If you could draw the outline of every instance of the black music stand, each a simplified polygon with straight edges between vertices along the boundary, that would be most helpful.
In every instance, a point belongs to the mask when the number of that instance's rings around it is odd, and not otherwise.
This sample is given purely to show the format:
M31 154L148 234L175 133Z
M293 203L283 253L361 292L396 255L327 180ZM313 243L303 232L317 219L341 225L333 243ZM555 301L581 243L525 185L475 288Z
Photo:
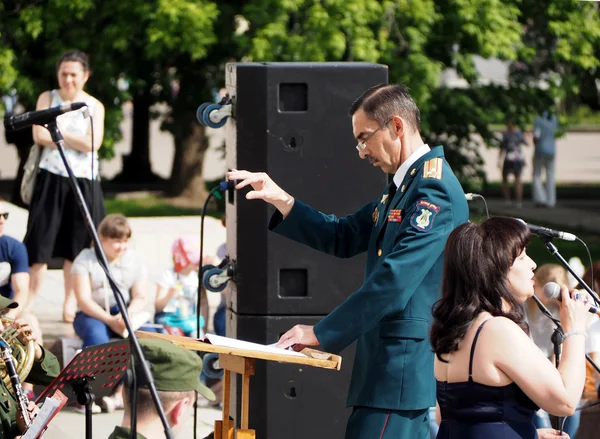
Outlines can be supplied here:
M130 360L130 341L125 339L99 345L87 347L74 357L70 362L52 382L40 395L36 400L36 404L41 403L46 396L51 396L56 390L60 390L70 401L76 399L79 404L85 405L86 427L86 439L92 439L92 406L96 397L100 398L111 395L126 375ZM73 392L67 392L70 386Z

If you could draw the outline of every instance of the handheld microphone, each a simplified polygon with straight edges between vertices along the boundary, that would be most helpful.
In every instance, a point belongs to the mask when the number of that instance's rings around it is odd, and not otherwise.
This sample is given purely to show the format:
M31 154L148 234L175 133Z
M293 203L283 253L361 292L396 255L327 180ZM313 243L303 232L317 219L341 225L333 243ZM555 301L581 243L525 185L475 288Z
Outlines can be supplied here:
M9 116L4 119L4 125L6 130L19 130L34 125L45 125L54 121L56 117L64 113L77 110L88 105L83 102L74 102L76 103L62 104L62 105L47 109L27 112L19 115Z
M560 290L560 286L555 282L549 282L545 284L543 289L545 296L549 299L554 299L562 302L562 299ZM594 314L598 313L598 308L596 305L592 305L589 310L590 313Z
M577 236L573 234L567 232L559 231L544 227L531 224L526 222L520 218L516 218L528 227L531 233L535 234L542 237L558 238L567 241L575 241L577 238Z

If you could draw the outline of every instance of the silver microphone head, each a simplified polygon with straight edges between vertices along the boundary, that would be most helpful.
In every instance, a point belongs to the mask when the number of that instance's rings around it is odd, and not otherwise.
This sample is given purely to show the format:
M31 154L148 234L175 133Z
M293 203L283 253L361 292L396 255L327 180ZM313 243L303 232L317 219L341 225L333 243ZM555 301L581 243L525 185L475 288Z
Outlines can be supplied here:
M561 291L560 285L555 282L550 282L546 283L543 289L545 296L549 299L551 299L560 300L561 296L560 289Z

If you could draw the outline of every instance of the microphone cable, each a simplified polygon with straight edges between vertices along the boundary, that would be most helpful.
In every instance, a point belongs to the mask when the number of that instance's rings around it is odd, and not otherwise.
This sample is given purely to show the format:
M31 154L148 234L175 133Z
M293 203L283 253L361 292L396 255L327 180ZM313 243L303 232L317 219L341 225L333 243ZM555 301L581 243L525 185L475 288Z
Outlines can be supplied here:
M577 240L582 243L587 253L589 262L590 278L590 287L593 291L594 287L594 278L593 267L593 263L590 251L588 247L585 242L578 237L576 237ZM596 304L600 306L600 304L593 295L591 295Z
M196 297L196 321L197 325L196 334L196 338L200 340L201 296L201 291L203 283L202 267L203 263L204 228L204 224L207 206L213 196L220 200L221 198L219 191L226 191L226 190L235 188L235 181L224 181L212 188L207 197L203 205L201 212L200 237L200 247L199 262L200 268L198 271L198 277L199 281L197 294ZM197 432L198 418L197 414L198 404L198 395L196 392L196 397L194 403L194 420L193 424L194 434L194 439L197 439Z
M475 199L475 198L479 198L483 201L487 219L488 217L489 220L490 216L487 203L485 199L481 194L473 193L465 193L465 197L467 201L471 201Z

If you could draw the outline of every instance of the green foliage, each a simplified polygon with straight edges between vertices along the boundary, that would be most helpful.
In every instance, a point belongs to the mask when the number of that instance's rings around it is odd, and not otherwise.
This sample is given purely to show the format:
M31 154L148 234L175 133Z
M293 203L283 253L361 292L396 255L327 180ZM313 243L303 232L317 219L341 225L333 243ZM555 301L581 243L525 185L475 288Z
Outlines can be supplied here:
M128 217L152 217L175 216L197 216L201 214L201 208L196 208L182 207L174 205L163 198L152 194L139 197L131 197L127 198L119 197L109 197L105 198L105 205L107 213L120 213ZM218 205L216 209L207 209L206 215L220 219L224 213L224 206Z
M17 1L1 0L0 10L0 94L10 93L13 89L17 91L21 103L29 110L34 108L37 97L44 90L56 87L55 64L59 56L67 50L76 49L83 50L90 55L93 73L85 89L105 104L106 109L104 142L100 152L101 158L111 158L114 154L114 144L121 139L122 104L136 94L147 94L154 97L150 104L163 101L172 104L174 97L168 84L161 94L170 67L177 69L184 59L196 60L206 56L209 49L216 41L213 25L219 13L216 2L200 0L104 0L100 2L89 0L57 0L50 2L29 2L22 6ZM119 89L119 80L128 84L128 89ZM187 110L193 113L194 107Z
M584 76L591 73L596 79L600 79L600 10L597 3L573 0L522 0L519 20L524 27L523 44L519 52L518 61L514 66L512 77L515 83L529 86L544 80L549 87L548 94L555 98L567 98L567 108L574 95L579 93L581 81Z
M230 61L369 61L389 65L390 81L408 84L421 110L423 135L430 144L444 144L448 157L462 180L481 184L485 178L477 151L478 141L494 147L497 143L489 123L510 119L526 128L535 114L549 107L558 98L565 98L569 108L586 81L588 96L594 96L596 79L600 79L600 18L597 3L572 0L133 0L60 0L37 2L2 0L0 4L0 94L16 90L22 103L31 110L40 91L56 86L55 61L64 50L77 48L92 54L93 75L88 84L89 92L101 100L106 108L104 158L113 155L112 145L120 138L121 106L125 100L140 100L147 106L164 102L170 110L162 127L174 134L177 153L182 152L184 140L194 136L195 110L201 102L212 99L213 92L224 85L224 64ZM482 84L474 62L476 56L512 61L510 81L507 86ZM440 73L451 67L471 86L467 89L440 88ZM172 84L179 84L179 93L173 92ZM129 84L127 89L118 88L119 82Z
M518 22L519 10L516 3L508 3L497 0L447 0L379 1L367 0L335 1L302 0L294 2L282 0L251 1L244 9L244 17L250 22L250 31L239 38L251 61L368 61L386 64L390 67L390 81L407 83L420 107L422 116L422 130L430 144L444 144L449 158L462 179L483 179L482 162L476 149L479 136L491 143L496 142L488 128L489 119L485 113L486 90L477 86L477 73L474 67L473 55L506 59L515 59L520 44L521 27ZM453 67L475 87L471 90L450 90L439 88L440 75L444 68Z

